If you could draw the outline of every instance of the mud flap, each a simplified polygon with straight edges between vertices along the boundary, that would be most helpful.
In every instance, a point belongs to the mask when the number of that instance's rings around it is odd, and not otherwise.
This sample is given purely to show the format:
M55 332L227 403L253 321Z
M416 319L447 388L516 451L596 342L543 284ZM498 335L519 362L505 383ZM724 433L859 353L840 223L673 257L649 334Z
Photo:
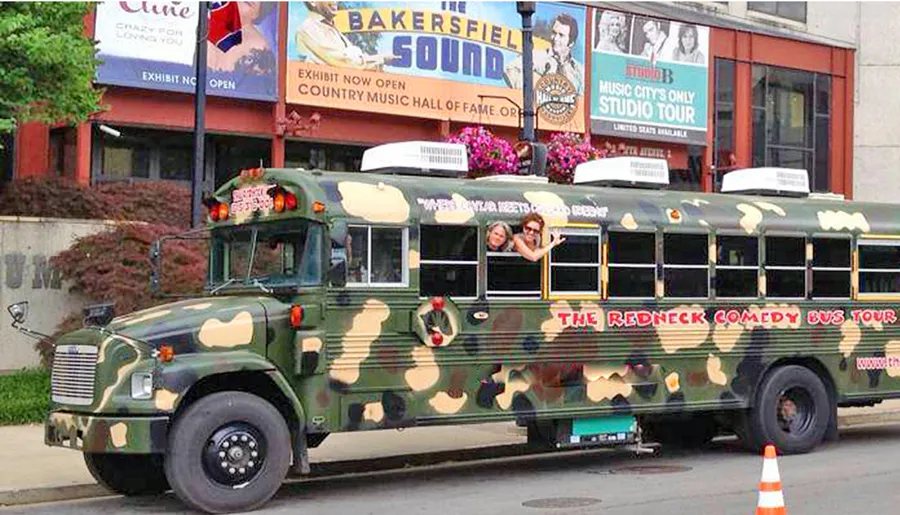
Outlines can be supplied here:
M293 462L291 466L291 473L294 474L306 475L310 474L310 464L306 437L306 433L303 431L298 431L294 434L293 441Z

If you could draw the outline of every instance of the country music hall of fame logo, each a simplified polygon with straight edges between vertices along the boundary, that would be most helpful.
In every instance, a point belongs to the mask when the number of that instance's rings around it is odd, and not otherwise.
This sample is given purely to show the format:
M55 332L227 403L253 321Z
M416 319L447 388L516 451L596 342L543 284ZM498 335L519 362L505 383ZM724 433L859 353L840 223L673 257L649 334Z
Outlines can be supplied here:
M564 125L570 123L574 118L576 113L577 97L576 87L564 75L557 73L549 73L542 76L535 84L536 100L538 115L547 122L556 125Z

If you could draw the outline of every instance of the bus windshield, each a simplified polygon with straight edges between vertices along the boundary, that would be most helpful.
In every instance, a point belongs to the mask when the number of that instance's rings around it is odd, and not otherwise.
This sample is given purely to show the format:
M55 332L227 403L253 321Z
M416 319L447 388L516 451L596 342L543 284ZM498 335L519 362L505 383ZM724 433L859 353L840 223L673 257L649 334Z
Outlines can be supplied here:
M280 223L265 223L213 230L211 252L211 286L214 291L232 285L255 285L264 287L319 285L322 277L322 226L305 220L292 220Z

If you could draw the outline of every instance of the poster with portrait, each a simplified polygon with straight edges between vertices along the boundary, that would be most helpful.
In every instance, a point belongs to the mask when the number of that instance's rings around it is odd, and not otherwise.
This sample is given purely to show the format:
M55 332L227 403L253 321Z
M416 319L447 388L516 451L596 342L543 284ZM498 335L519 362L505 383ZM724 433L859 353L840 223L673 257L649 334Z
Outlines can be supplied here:
M289 103L491 125L520 126L520 117L515 104L522 105L522 79L523 73L521 19L514 2L294 2L289 5L286 96ZM538 3L534 17L533 60L537 124L542 129L584 132L585 46L585 7L551 3Z
M158 90L193 93L195 80L194 65L199 6L198 2L150 1L105 1L96 5L95 35L100 63L97 69L96 83ZM278 4L273 2L237 2L241 23L241 42L224 52L208 42L207 94L228 97L273 101L277 100Z
M594 9L594 35L592 44L591 101L591 131L596 134L660 141L705 145L707 128L709 48L709 28L692 24L662 20L604 9Z

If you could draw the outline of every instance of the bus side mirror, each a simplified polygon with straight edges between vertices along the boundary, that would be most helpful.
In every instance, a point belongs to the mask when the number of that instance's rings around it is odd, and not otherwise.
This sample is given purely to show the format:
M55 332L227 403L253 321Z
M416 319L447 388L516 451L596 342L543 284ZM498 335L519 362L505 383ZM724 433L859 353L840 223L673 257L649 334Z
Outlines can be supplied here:
M155 240L151 244L149 255L151 267L150 268L150 290L152 294L157 294L160 289L160 273L159 273L161 258L161 244L159 240Z
M329 271L329 281L332 287L342 287L346 286L347 268L346 250L343 248L332 248Z

